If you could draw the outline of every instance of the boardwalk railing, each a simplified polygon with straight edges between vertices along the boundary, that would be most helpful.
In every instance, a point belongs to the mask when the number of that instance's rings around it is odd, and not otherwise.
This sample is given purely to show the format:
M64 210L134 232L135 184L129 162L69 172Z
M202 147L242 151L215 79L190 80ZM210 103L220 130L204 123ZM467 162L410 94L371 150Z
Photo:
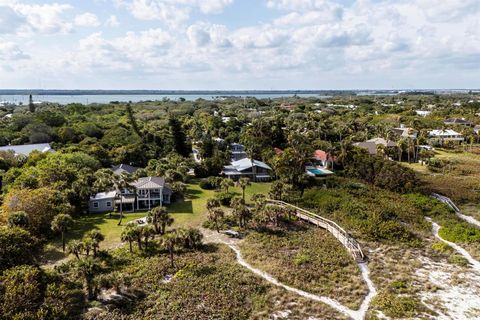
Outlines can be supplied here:
M449 206L452 209L457 213L461 213L461 210L455 205L451 199L442 195L435 193L431 193L432 197L433 197Z
M317 214L288 203L282 201L276 200L267 200L267 204L276 205L280 207L287 208L295 210L295 215L299 218L329 231L337 240L341 242L344 247L349 251L357 262L365 262L365 256L363 252L359 243L348 233L336 223L328 219L322 217Z

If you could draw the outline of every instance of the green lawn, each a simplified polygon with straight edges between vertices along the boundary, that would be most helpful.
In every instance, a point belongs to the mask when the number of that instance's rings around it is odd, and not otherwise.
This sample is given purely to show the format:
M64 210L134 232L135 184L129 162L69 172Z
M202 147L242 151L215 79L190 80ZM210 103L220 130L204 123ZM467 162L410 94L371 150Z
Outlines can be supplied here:
M121 243L120 238L123 226L130 221L145 217L146 213L142 212L140 213L125 213L122 226L117 226L119 214L112 214L110 218L108 214L91 214L77 218L73 228L66 236L67 241L74 239L81 239L85 233L96 228L105 236L105 240L101 243L101 248L108 249L116 247ZM206 203L209 198L214 197L216 192L212 190L202 190L197 183L192 183L187 186L187 193L184 201L173 204L167 207L169 211L174 219L174 223L173 227L199 227L207 219L206 210ZM270 183L254 183L246 188L246 200L250 201L251 196L256 193L263 193L267 194L270 189ZM47 252L47 259L54 260L64 258L64 256L61 252L61 242L58 240L48 247ZM234 187L229 190L235 193L239 196L243 193L239 187Z

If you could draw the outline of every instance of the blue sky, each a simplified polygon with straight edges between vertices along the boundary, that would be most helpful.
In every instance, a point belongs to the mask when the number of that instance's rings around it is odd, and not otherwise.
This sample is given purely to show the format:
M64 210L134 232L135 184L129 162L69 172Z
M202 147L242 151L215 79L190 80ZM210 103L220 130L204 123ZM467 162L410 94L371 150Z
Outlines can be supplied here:
M0 88L86 89L269 89L460 88L480 88L480 0L196 0L0 0Z

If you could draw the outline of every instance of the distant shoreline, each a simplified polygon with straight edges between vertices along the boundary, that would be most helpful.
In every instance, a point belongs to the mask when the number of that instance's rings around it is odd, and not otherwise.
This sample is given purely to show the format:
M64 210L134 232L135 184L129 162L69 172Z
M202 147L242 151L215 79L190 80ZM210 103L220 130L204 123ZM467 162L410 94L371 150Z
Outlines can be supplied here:
M471 92L480 93L480 89L426 89L404 90L315 90L71 90L49 89L0 89L0 95L34 95L38 96L49 95L77 96L86 95L187 95L185 96L194 95L230 96L235 95L244 96L253 95L251 96L261 95L293 95L297 94L326 95L334 95L338 94L342 95L349 94L367 93L378 94L421 93L431 94L434 93L466 93Z

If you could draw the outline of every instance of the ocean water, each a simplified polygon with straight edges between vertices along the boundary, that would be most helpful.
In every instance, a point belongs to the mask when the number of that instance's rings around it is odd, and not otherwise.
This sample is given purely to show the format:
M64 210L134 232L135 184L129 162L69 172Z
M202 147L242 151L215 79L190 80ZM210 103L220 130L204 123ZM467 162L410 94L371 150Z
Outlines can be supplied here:
M63 104L76 103L84 104L103 103L108 103L113 101L124 102L156 101L160 101L164 99L177 100L183 98L188 101L194 101L201 98L206 100L221 99L224 97L244 97L243 95L222 93L221 95L193 95L189 94L185 95L167 95L157 94L149 95L133 94L97 95L33 95L33 100L36 102L47 102ZM29 95L0 95L0 104L5 103L24 104L24 105L29 103ZM291 97L295 94L288 95L284 94L267 94L259 94L247 95L250 97L255 97L259 99ZM326 98L326 96L321 96L314 94L296 94L300 97L309 97Z

